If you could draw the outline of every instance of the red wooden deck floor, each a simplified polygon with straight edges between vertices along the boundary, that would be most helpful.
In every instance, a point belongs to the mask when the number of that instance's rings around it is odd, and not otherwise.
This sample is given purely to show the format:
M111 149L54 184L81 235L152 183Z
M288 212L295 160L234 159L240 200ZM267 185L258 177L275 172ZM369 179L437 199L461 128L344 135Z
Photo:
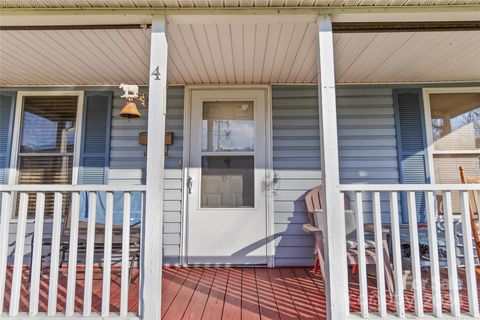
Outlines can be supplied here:
M321 276L313 274L310 268L165 268L163 279L162 319L317 319L324 319L326 315L323 283ZM111 312L118 312L120 301L120 272L114 270L112 274L111 287ZM92 312L99 312L101 307L102 285L102 273L100 269L94 275ZM61 312L65 307L67 270L62 268L59 278L58 300L57 309ZM350 277L350 307L352 312L360 312L359 301L358 283L355 276ZM129 312L136 312L138 307L138 271L135 270L130 290L129 303ZM20 311L27 312L29 301L28 269L24 269L20 305ZM83 308L83 271L78 270L77 278L75 312L81 312ZM41 278L39 306L41 312L47 311L48 291L48 273ZM371 312L377 311L377 307L375 277L369 277L369 299ZM466 290L464 272L460 271L460 278L464 284L461 292L462 312L468 312L468 301ZM7 275L4 310L8 312L12 271L9 267ZM405 290L405 302L408 313L414 311L413 292ZM444 312L449 312L449 300L448 286L442 287ZM424 304L426 312L431 311L431 290L424 289ZM395 312L394 298L387 295L389 312ZM448 276L442 272L442 277L445 281ZM424 274L424 279L428 278L429 274Z

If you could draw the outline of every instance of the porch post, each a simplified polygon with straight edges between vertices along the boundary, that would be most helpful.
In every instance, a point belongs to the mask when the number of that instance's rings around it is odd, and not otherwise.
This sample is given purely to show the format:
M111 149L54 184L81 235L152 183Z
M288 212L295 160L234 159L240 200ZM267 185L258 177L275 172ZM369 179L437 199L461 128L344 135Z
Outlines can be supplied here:
M165 32L165 16L152 16L149 82L148 133L146 188L146 206L143 223L143 244L141 270L140 315L143 319L156 320L161 319L161 293L162 259L163 212L164 146L166 99L167 51L167 44Z
M348 289L345 235L345 219L342 209L344 200L340 198L339 185L339 167L336 104L332 24L330 16L324 15L318 18L318 93L320 124L322 183L323 187L323 209L326 216L325 245L325 286L325 291L327 303L327 319L346 319L349 313L348 296Z

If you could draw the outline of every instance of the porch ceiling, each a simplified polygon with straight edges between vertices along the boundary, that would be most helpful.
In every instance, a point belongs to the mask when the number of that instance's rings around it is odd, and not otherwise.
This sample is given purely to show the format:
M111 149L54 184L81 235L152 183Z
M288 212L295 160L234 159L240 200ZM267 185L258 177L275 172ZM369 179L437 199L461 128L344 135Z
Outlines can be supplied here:
M169 84L241 84L264 83L316 83L316 29L314 17L293 18L282 17L283 22L254 22L245 17L241 21L230 18L213 22L196 22L192 24L180 19L168 24L168 42L169 46L168 79ZM116 85L124 83L148 84L148 75L150 31L141 29L106 29L90 30L0 30L0 85ZM480 81L480 31L441 31L443 32L339 33L334 35L335 47L336 78L338 83L433 82L438 81Z

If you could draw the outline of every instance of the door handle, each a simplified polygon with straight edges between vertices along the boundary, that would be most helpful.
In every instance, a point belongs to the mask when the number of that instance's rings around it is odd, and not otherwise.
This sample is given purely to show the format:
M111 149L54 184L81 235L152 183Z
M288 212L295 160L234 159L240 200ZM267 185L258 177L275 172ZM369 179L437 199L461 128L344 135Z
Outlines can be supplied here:
M192 192L192 178L189 176L187 180L187 185L188 193L191 194Z

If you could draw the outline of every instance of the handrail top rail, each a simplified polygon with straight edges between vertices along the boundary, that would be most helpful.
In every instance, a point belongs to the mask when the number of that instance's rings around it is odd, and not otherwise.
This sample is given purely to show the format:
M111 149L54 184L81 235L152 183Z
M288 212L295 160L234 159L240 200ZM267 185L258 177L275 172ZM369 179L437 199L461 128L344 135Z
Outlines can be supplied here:
M480 190L480 184L339 184L339 191L344 192L352 192L371 191L375 191L379 192L386 191L394 192L401 191L465 191Z
M90 192L131 192L138 191L136 192L146 191L146 185L62 185L58 184L54 185L23 184L21 185L15 184L17 185L0 185L0 192L10 192L14 191L19 192L79 192L83 191Z

